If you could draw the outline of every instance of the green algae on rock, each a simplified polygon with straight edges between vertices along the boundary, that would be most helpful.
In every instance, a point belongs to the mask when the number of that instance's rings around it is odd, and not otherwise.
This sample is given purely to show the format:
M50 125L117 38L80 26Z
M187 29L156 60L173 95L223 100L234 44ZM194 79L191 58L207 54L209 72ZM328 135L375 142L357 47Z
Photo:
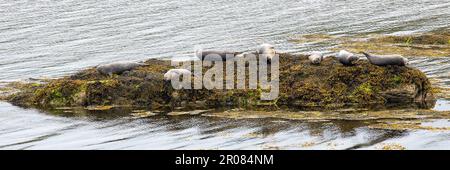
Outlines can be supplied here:
M232 109L225 111L213 111L203 114L203 116L212 117L216 117L236 119L255 119L268 118L288 120L299 120L312 122L335 121L365 121L378 124L389 124L401 123L407 120L419 120L418 122L435 119L450 119L450 112L446 111L437 111L421 109L411 109L379 110L357 109L350 109L326 111L300 111L292 109L285 110L285 109L272 111L262 110L246 110Z
M409 35L407 36L378 36L370 38L367 40L357 40L343 41L336 50L343 48L347 49L352 52L369 51L373 53L390 54L400 54L406 56L416 56L439 57L450 57L450 43L442 44L441 39L445 39L438 35ZM425 43L431 43L430 40L435 38L438 40L433 44L422 44ZM447 40L450 36L446 36Z
M399 54L410 57L420 56L421 57L425 56L430 57L450 57L450 29L441 29L425 33L421 33L400 35L386 35L378 34L360 35L340 36L325 34L311 34L292 36L289 41L294 43L301 44L315 43L326 44L330 47L332 51L338 51L341 49L346 49L351 52L358 53L362 51L366 51L374 53L385 54Z
M347 38L340 40L339 48L344 48L354 52L369 51L374 53L391 54L399 54L407 56L417 56L440 57L450 57L450 30L438 30L433 32L419 34L399 35L375 35L369 36L363 39L357 39Z
M357 65L349 67L341 65L334 57L328 57L319 65L312 65L305 55L295 55L283 53L280 57L280 93L277 99L272 101L264 101L259 99L262 89L189 89L175 90L163 80L163 74L170 69L175 68L166 60L151 59L145 62L149 66L143 66L131 71L126 72L120 75L106 76L100 74L92 68L81 71L73 75L54 80L41 84L28 84L18 87L19 91L4 98L14 104L27 107L51 108L62 107L129 106L147 107L153 109L180 107L187 107L195 109L226 107L234 108L238 107L253 108L262 106L275 108L284 106L306 108L310 109L339 108L350 106L364 107L393 105L397 106L410 105L416 103L425 104L434 100L431 85L425 74L415 68L395 66L380 67L372 65L365 61L359 61ZM207 66L203 70L208 70Z

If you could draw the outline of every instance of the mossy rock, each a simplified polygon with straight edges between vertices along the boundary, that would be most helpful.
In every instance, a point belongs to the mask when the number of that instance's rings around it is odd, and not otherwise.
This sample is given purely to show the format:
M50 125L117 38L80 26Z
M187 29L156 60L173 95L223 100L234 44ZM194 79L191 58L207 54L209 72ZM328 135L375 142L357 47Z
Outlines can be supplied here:
M171 68L170 61L152 59L147 61L148 66L144 66L120 75L106 76L100 74L92 68L80 72L73 75L54 80L42 85L21 87L21 91L5 98L11 103L23 106L32 107L90 106L115 105L123 105L155 108L181 106L207 108L230 107L244 107L249 108L269 105L308 108L331 108L355 106L360 107L395 105L409 105L417 103L423 104L434 100L431 85L424 73L417 69L408 67L392 66L381 67L372 65L366 61L360 61L354 66L343 66L333 57L328 57L319 65L312 65L305 55L280 54L280 93L277 99L270 101L263 101L259 99L262 89L216 89L212 90L202 89L192 89L174 90L169 83L163 81L163 74Z

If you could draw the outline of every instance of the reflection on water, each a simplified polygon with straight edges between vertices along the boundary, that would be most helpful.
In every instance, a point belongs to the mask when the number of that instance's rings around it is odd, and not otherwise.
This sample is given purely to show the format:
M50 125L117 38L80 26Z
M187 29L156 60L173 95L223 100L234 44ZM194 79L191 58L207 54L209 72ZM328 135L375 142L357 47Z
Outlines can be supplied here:
M262 42L274 43L279 50L294 53L328 49L329 44L311 44L301 45L287 41L292 35L309 34L353 35L374 33L389 34L424 32L450 26L450 2L446 0L408 0L390 1L368 0L338 1L321 0L241 1L237 0L221 1L200 1L195 0L175 1L162 0L146 1L105 0L17 1L0 0L0 82L33 78L63 76L91 66L121 60L143 60L152 57L164 57L168 56L185 57L191 54L194 46L199 45L205 48L225 49L242 51L251 50ZM273 118L241 119L197 115L193 116L152 116L145 118L136 118L131 115L132 109L120 109L113 113L90 111L63 110L47 113L32 109L22 109L6 103L0 103L0 149L379 149L391 144L400 145L408 149L449 149L450 132L418 129L412 130L393 130L370 128L374 120L334 120L314 121ZM423 71L441 87L450 87L450 60L446 58L422 58L411 59L412 65ZM449 111L448 100L438 100L434 111ZM436 124L449 127L448 119L430 120L427 125Z
M367 120L335 120L311 121L274 118L262 118L244 119L224 118L198 115L194 116L190 115L168 116L161 115L144 118L136 118L124 111L94 114L80 115L76 113L63 112L43 113L33 109L21 109L6 103L0 103L2 110L0 114L0 149L378 149L393 142L408 149L448 149L450 142L448 138L450 130L437 131L431 130L388 130L368 127L372 124L377 123L383 119ZM450 121L439 119L426 122L425 126L450 127Z

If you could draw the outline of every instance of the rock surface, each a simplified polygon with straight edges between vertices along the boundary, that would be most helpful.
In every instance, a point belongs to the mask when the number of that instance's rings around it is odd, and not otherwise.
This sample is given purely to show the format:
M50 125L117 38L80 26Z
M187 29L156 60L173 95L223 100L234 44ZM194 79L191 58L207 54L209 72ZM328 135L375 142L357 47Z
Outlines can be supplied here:
M3 98L16 105L27 107L46 108L84 106L108 106L112 105L129 106L142 106L154 109L180 107L207 108L230 107L247 107L251 108L257 106L296 107L308 109L340 108L352 106L360 107L409 106L431 107L427 104L434 102L431 85L426 75L419 70L414 68L398 66L389 66L383 67L372 65L362 59L354 66L344 66L333 57L325 58L320 65L314 65L310 63L307 56L302 55L280 54L280 93L277 99L272 101L263 101L259 99L262 89L228 90L209 90L205 89L193 90L175 90L163 80L163 74L174 67L170 66L170 61L152 59L145 62L148 66L139 67L128 72L112 76L106 76L99 73L93 68L87 69L70 76L57 79L41 84L31 83L18 86L18 92Z

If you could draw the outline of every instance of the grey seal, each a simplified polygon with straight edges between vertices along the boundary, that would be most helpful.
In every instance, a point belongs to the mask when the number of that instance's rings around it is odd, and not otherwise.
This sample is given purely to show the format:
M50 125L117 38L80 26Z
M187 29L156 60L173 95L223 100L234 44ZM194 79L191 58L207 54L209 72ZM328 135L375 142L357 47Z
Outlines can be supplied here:
M264 54L269 61L276 55L276 52L274 46L270 44L264 43L265 44L261 44L258 48L257 53L260 54Z
M186 76L191 76L192 72L186 69L171 69L165 73L164 76L164 80L169 81L173 80L171 79L179 78L181 75Z
M312 53L312 54L308 56L309 61L310 59L311 64L316 64L316 65L320 64L323 59L323 54L316 52Z
M190 78L192 74L191 71L190 71L186 69L171 69L165 73L164 76L164 88L169 87L173 87L170 89L182 89L185 84L183 83L185 78ZM175 81L181 79L179 78L183 78L182 82L180 82L177 84L173 84L171 83L173 79ZM170 94L172 95L173 98L174 96L174 94Z
M409 65L409 60L406 58L400 55L372 55L365 52L362 52L367 58L371 64L379 66L396 65L400 66L404 66Z
M275 50L275 46L272 45L272 44L267 44L267 43L259 45L258 51L257 49L258 54L262 54L270 61L271 61L273 57L274 57L277 52Z
M144 63L130 62L119 62L117 63L105 64L97 66L96 69L96 70L102 74L111 76L114 74L120 74L126 71L128 71L132 70L137 67L142 66L146 66L148 65Z
M248 57L255 57L256 60L257 54L253 52L244 52L242 53L241 53L237 55L236 56L237 59L240 59Z
M355 65L355 61L359 60L359 57L345 50L341 50L336 56L336 57L340 63L341 63L346 66L350 66Z
M235 57L237 55L241 53L232 51L227 51L209 50L198 50L196 51L196 55L201 61L206 60L217 61L217 60L212 58L216 58L214 57L218 56L222 59L218 59L220 60L225 61L228 59L231 59ZM208 56L210 57L207 57Z

